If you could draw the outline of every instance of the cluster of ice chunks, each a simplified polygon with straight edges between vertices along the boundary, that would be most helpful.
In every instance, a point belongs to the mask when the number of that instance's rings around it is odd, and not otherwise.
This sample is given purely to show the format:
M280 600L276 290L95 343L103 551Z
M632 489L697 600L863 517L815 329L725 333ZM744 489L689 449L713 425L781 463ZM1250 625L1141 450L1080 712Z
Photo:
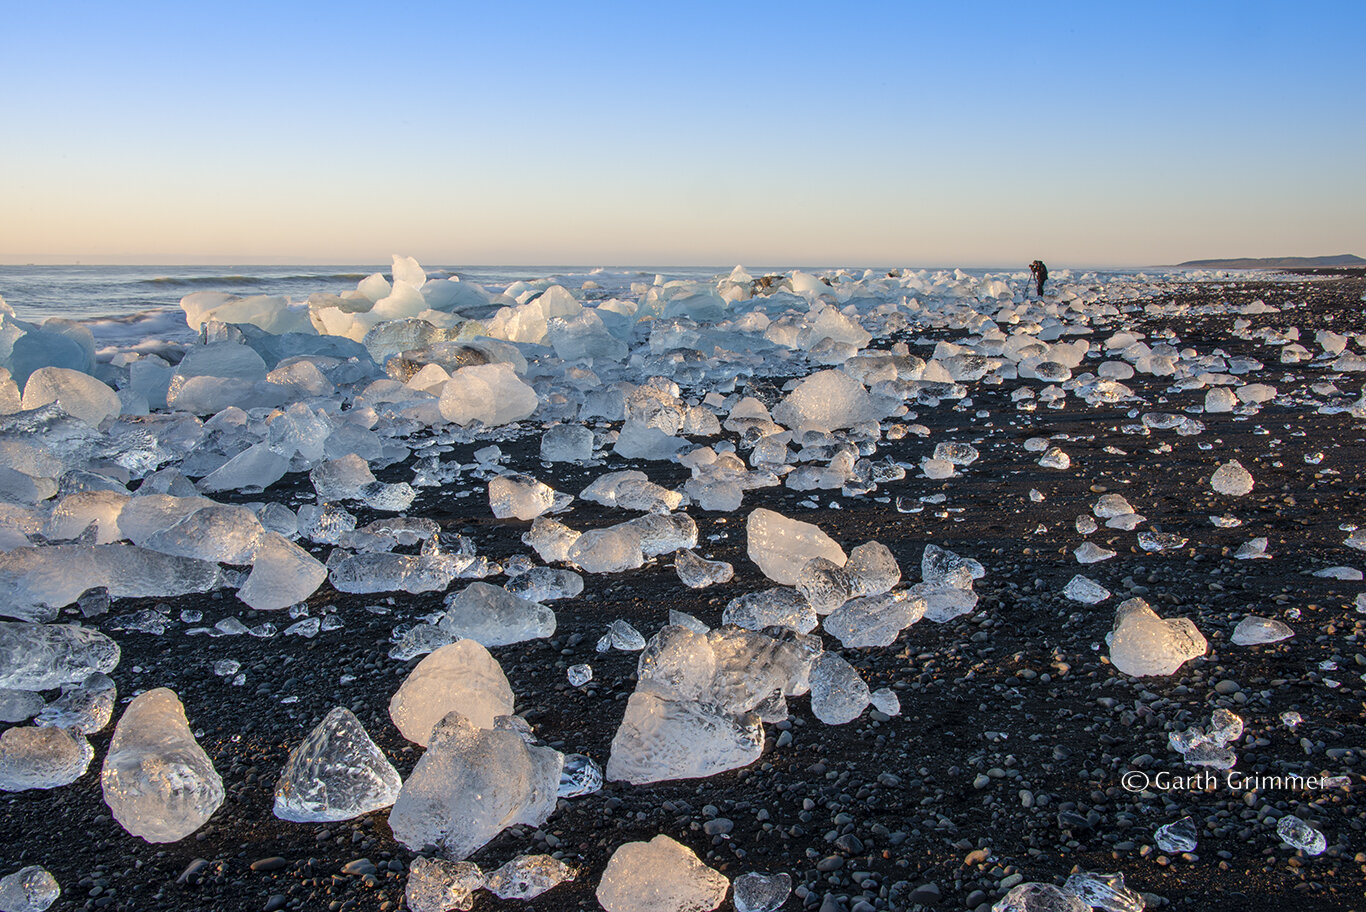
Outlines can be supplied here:
M175 842L196 831L224 801L223 784L211 761L190 732L182 704L175 694L164 687L141 693L126 708L111 739L101 776L104 798L114 817L129 833L154 843Z
M626 470L606 474L598 478L580 493L580 498L610 507L615 507L630 511L667 514L679 509L685 502L685 496L650 481L645 473L634 470Z
M1227 709L1220 708L1214 710L1208 730L1193 727L1181 733L1174 732L1169 735L1169 745L1183 756L1184 762L1193 766L1206 766L1218 769L1230 769L1237 761L1236 755L1229 745L1237 741L1242 735L1244 726L1241 718Z
M328 713L297 748L292 751L276 783L273 814L281 819L298 822L326 822L350 819L392 805L402 785L399 775L370 737L354 714L341 706Z
M1209 647L1206 639L1188 618L1162 619L1142 598L1131 598L1117 607L1113 628L1106 636L1111 662L1122 673L1135 677L1171 675L1187 661L1204 655Z
M528 743L509 717L499 717L493 730L481 728L456 711L450 712L431 731L428 747L399 793L388 820L396 838L415 851L432 844L451 860L462 860L507 827L518 824L540 826L555 809L564 757L556 750Z
M618 847L609 860L596 892L598 902L606 912L709 912L721 905L729 891L730 883L724 875L702 863L693 851L662 833L647 842L629 842Z

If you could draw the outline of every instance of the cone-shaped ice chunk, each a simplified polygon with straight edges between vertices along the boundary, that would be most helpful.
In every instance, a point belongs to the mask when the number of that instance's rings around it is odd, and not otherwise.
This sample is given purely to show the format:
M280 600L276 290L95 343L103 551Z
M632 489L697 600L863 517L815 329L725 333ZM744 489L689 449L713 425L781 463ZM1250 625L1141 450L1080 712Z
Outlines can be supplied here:
M1210 485L1215 492L1228 496L1244 496L1252 491L1254 484L1252 476L1242 464L1235 459L1221 465L1211 476Z
M1050 884L1036 883L1024 883L1014 887L1002 899L992 906L992 912L1091 912L1091 907L1083 900L1075 894Z
M748 873L736 878L733 883L733 901L737 912L774 912L784 904L791 893L792 881L790 875L786 873L767 875L756 873Z
M93 756L93 750L83 735L62 728L22 726L8 729L0 735L0 791L19 791L27 789L49 789L69 784L84 775Z
M749 557L771 579L783 585L794 586L799 584L803 568L811 558L823 557L842 567L847 562L847 556L841 547L815 525L790 519L768 509L760 508L750 513L747 523L747 549Z
M44 912L59 898L61 890L52 874L39 865L24 867L17 872L0 878L0 912Z
M342 706L330 711L301 744L292 751L282 770L275 789L274 814L281 819L298 822L318 822L346 820L392 805L402 785L400 776L351 711Z
M1234 645L1256 645L1281 641L1294 636L1294 631L1286 624L1278 620L1254 616L1248 616L1239 622L1232 634L1231 641Z
M555 809L564 756L551 748L529 745L518 732L504 728L493 730L481 729L457 712L451 712L432 731L429 746L405 783L388 819L396 839L413 849L435 844L450 859L461 860L489 841L506 827L517 824L539 826Z
M481 582L476 582L446 598L446 613L437 626L450 635L474 640L488 648L552 636L557 626L554 611L544 605L521 598L500 587Z
M391 719L405 738L425 747L434 726L452 711L457 711L479 728L493 729L495 717L513 714L514 695L500 665L484 646L472 639L464 639L443 646L426 656L409 674L391 700L389 707Z
M519 378L511 364L501 362L460 367L442 387L439 406L442 417L455 424L467 425L477 420L490 427L511 423L531 416L536 410L538 403L536 392Z
M1063 888L1079 896L1091 907L1109 912L1143 912L1146 904L1142 895L1125 886L1123 874L1076 873L1069 876Z
M104 797L115 818L128 832L154 843L174 842L194 832L207 821L224 799L223 784L211 761L190 732L183 706L175 693L164 687L142 693L127 706L110 742L101 777Z
M733 566L725 561L710 561L703 558L690 549L682 549L675 554L675 569L681 581L690 588L704 588L708 586L729 581L733 576Z
M405 890L406 903L411 912L451 912L456 909L463 912L472 908L475 892L485 886L486 878L478 866L468 862L452 862L437 858L419 857L412 862Z
M120 652L118 644L103 633L76 625L51 625L0 621L0 687L31 691L47 690L85 680L93 672L108 674L119 664Z
M520 855L507 862L487 876L487 889L502 899L531 900L561 883L573 879L573 871L561 861L550 856L543 855Z
M306 551L280 534L270 531L259 539L254 554L252 569L245 583L236 593L239 599L256 610L279 610L303 601L313 594L327 577L327 567Z
M869 704L871 699L867 685L849 663L839 656L830 652L824 652L815 658L810 674L811 698L812 713L821 721L832 725L844 724L857 718Z
M1323 833L1294 815L1286 815L1279 820L1276 831L1283 844L1302 851L1305 855L1315 856L1323 853L1327 846L1326 838Z
M725 876L702 863L691 849L662 834L647 842L632 842L621 845L609 860L596 893L600 905L608 912L709 912L724 902L730 884Z
M1135 677L1173 674L1185 661L1205 654L1209 644L1189 618L1164 619L1157 615L1143 598L1133 598L1122 603L1117 609L1113 629L1106 637L1110 650L1111 663L1120 671Z
M1154 835L1154 840L1161 851L1169 853L1179 853L1192 852L1196 849L1198 833L1193 818L1187 816L1158 828Z
M107 726L111 718L116 698L116 687L114 681L104 673L94 672L79 685L66 687L62 696L44 708L34 720L37 725L62 727L84 734L97 733Z
M637 690L629 699L622 723L613 739L606 774L608 779L637 784L675 779L700 778L749 765L761 755L764 740L763 727L758 717L752 714L736 716L710 704L667 698L656 693Z

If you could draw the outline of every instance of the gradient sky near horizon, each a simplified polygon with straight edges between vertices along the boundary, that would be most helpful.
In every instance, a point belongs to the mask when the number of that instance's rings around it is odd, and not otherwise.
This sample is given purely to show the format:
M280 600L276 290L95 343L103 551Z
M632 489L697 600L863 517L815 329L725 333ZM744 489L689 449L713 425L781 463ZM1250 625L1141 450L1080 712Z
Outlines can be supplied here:
M1041 257L1054 265L1150 265L1221 256L1366 254L1366 129L1360 47L1366 4L1344 3L859 3L405 3L386 9L361 3L53 3L5 3L0 45L0 262L383 262L396 251L436 264L653 264L1006 265Z

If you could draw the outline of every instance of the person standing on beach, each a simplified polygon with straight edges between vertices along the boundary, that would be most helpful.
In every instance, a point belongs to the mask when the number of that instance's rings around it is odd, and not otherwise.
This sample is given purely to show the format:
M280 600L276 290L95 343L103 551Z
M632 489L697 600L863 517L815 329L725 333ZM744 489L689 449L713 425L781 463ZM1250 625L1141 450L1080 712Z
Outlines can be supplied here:
M1041 298L1044 292L1044 285L1048 277L1048 271L1046 265L1040 260L1036 259L1028 266L1036 284L1037 295Z

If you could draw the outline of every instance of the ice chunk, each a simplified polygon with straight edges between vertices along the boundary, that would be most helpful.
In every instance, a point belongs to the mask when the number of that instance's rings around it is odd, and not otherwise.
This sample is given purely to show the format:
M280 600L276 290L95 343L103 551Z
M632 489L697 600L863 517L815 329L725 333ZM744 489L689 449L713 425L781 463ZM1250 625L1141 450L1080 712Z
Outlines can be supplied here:
M778 587L759 592L746 594L731 600L723 612L722 623L758 630L773 626L787 627L807 634L817 625L817 614L808 600L801 592L790 588Z
M811 702L813 714L821 721L831 725L845 724L857 718L869 704L871 700L867 685L849 663L834 653L824 652L816 657L810 672Z
M1143 912L1146 903L1142 895L1126 887L1122 873L1108 874L1079 872L1070 875L1064 885L1064 889L1079 896L1093 909L1097 909L1103 912Z
M894 691L888 688L880 688L870 693L870 700L874 709L890 717L900 716L901 706L899 698Z
M624 718L613 739L606 774L608 779L636 784L686 778L699 778L746 766L758 759L762 751L764 736L761 720L753 714L735 715L710 704L671 698L638 688L629 698Z
M1279 820L1276 828L1277 834L1283 844L1301 851L1308 856L1318 856L1326 850L1327 842L1324 834L1308 823L1293 815L1286 815Z
M104 798L115 818L130 833L153 843L175 842L196 831L214 812L225 798L221 778L189 729L183 706L173 691L159 687L139 695L127 706L110 742L101 777Z
M879 595L890 591L901 581L901 570L895 558L887 547L876 541L869 541L850 550L844 569L849 576L854 596Z
M813 557L802 566L797 588L817 614L827 615L836 610L853 596L855 584L843 567L824 557Z
M564 756L564 762L558 792L559 798L574 797L595 793L601 790L604 779L602 770L596 762L583 754L569 754Z
M610 573L636 569L644 564L645 556L642 550L642 531L626 522L605 529L591 530L578 536L568 550L566 559L589 573Z
M533 477L521 474L498 476L490 480L488 486L488 497L491 510L496 518L502 519L511 517L520 520L530 520L554 509L561 509L574 499L569 495L559 494L551 488Z
M580 687L591 681L593 677L593 672L591 666L586 664L577 664L567 668L567 679L570 685L576 687Z
M979 600L972 588L972 581L979 576L980 564L929 543L924 549L921 562L922 582L912 587L909 594L924 599L926 604L924 618L936 623L943 623L961 615L971 612Z
M1193 818L1186 816L1172 823L1164 825L1155 832L1154 839L1161 851L1169 853L1180 853L1193 852L1197 846L1197 830Z
M539 402L535 391L518 377L512 365L503 362L460 367L443 386L440 401L440 413L446 420L461 425L467 425L477 420L490 427L503 425L530 417L537 409Z
M276 783L273 814L281 819L299 822L321 822L346 820L392 805L402 784L399 775L356 718L347 708L337 707L328 713L299 746L292 751Z
M570 550L580 537L580 533L559 522L540 515L534 519L530 530L522 535L522 541L533 548L541 559L548 562L567 561Z
M0 912L44 912L59 898L61 890L54 876L41 866L31 865L0 879Z
M20 791L28 789L48 789L71 784L85 773L93 756L93 749L82 734L62 728L21 726L10 728L0 734L0 791Z
M254 512L246 507L226 504L211 504L196 511L168 527L152 534L146 540L145 547L164 554L240 565L250 563L258 541L264 530Z
M921 620L925 615L927 604L924 598L912 596L908 590L852 599L824 619L823 629L847 648L885 647L894 642L901 631Z
M262 491L281 479L289 469L291 461L262 442L252 446L238 454L216 470L202 478L198 483L199 490L208 493L223 491Z
M1252 491L1254 484L1251 474L1236 459L1223 464L1215 471L1210 480L1210 486L1216 492L1223 495L1239 497L1247 494Z
M1269 542L1266 537L1257 537L1242 544L1234 554L1234 558L1242 560L1257 559L1270 559L1271 555L1266 552Z
M489 730L478 727L457 712L450 713L433 728L428 748L405 783L388 817L395 838L414 850L434 844L450 859L463 860L509 825L540 826L555 809L564 756L550 748L530 745L515 731L504 728Z
M932 458L949 462L957 466L966 466L971 464L979 458L980 454L976 448L968 444L951 442L943 442L936 445Z
M1208 647L1206 640L1189 618L1164 619L1158 616L1143 599L1133 598L1122 603L1117 609L1113 629L1106 637L1112 664L1121 672L1135 677L1174 674L1185 661L1204 655Z
M788 900L792 887L792 878L786 873L767 875L756 873L746 873L733 880L733 899L736 912L775 912Z
M40 694L29 691L13 689L0 689L0 723L14 723L26 721L34 717L45 705L44 699Z
M606 634L599 640L596 648L598 653L604 653L614 648L620 651L630 652L643 650L646 645L646 641L639 631L627 622L618 619L613 621L609 624Z
M62 696L44 708L36 715L35 724L42 726L56 726L84 734L94 734L105 728L111 719L116 698L116 687L114 681L104 673L94 672L78 685L65 687Z
M1090 564L1110 559L1116 556L1117 552L1097 545L1093 542L1087 541L1073 551L1074 556L1079 563Z
M89 525L96 522L98 531L95 540L96 544L105 544L117 541L124 537L119 526L118 519L129 499L128 495L114 491L81 491L66 496L56 504L42 532L48 540L75 539L81 536Z
M557 859L543 855L520 855L507 862L488 875L486 888L501 899L531 900L561 883L572 880L574 875L572 869Z
M451 912L456 909L465 912L473 907L474 893L485 886L486 878L478 866L468 862L452 862L438 858L417 857L412 863L405 890L406 905L413 912Z
M1122 495L1114 494L1106 494L1101 496L1093 507L1093 511L1096 517L1104 519L1135 513L1132 507Z
M1294 631L1282 621L1249 615L1239 622L1230 638L1233 644L1243 646L1277 642L1294 636Z
M1091 908L1085 901L1075 894L1050 884L1036 883L1023 883L1012 888L1002 899L992 906L992 912L1091 912Z
M594 437L590 429L580 425L562 424L551 427L543 434L541 444L541 459L546 462L586 462L592 458Z
M572 571L545 567L534 567L526 572L518 575L509 581L504 587L507 591L529 601L542 602L576 597L583 591L584 585L582 576Z
M42 367L32 373L25 384L21 407L25 410L32 410L54 402L65 412L93 427L99 426L106 418L119 416L122 406L117 393L104 383L86 373L61 367Z
M610 858L596 892L597 900L606 912L709 912L724 902L730 884L725 876L702 863L693 851L662 834L647 842L630 842L619 847Z
M887 415L875 405L873 399L860 382L841 370L825 370L813 374L800 381L787 396L772 409L773 421L791 430L810 429L828 432L842 428L849 428L868 421L878 421Z
M1064 588L1063 593L1070 600L1090 605L1099 603L1111 597L1111 592L1096 582L1082 575L1075 575Z
M613 452L627 459L668 460L687 444L686 439L669 435L657 427L643 424L635 420L627 420L623 425L613 446Z
M749 515L747 523L747 550L749 556L769 578L783 585L794 586L800 582L802 569L811 558L824 557L841 567L848 561L843 549L815 525L790 519L770 510L758 508Z
M99 545L64 544L30 548L20 548L0 554L0 613L19 614L28 617L51 617L53 613L41 606L60 607L75 603L86 591L103 586L112 597L168 597L211 590L223 584L224 577L219 567L211 561L168 555L130 545L117 544Z
M1047 449L1036 463L1042 467L1063 470L1070 468L1071 464L1071 460L1068 454L1058 447L1052 446Z
M683 501L682 495L651 482L643 472L630 470L609 473L600 477L581 492L580 497L608 506L637 511L665 514L679 507Z
M0 688L30 691L49 690L65 684L79 683L95 672L109 674L119 663L120 649L117 643L101 632L75 625L52 625L0 621Z
M929 458L921 458L920 467L926 478L937 480L951 478L956 475L956 468L951 461Z
M319 463L311 470L309 476L316 492L319 503L331 501L357 499L361 497L361 489L377 481L365 459L353 453Z
M252 569L245 583L237 592L239 599L256 610L278 610L306 600L327 578L327 568L306 551L283 536L269 531L259 539L255 549Z
M446 611L438 626L449 635L471 639L486 647L506 645L552 636L556 628L556 619L553 611L544 605L529 601L491 584L476 582L445 598Z
M705 560L690 549L682 549L675 554L675 569L681 581L690 588L704 588L715 584L727 582L733 577L733 566L727 562Z
M407 739L425 747L433 727L452 711L458 711L471 723L481 728L493 729L495 717L513 714L514 695L500 665L476 640L464 639L441 647L427 656L413 669L390 701L389 712L394 724Z

